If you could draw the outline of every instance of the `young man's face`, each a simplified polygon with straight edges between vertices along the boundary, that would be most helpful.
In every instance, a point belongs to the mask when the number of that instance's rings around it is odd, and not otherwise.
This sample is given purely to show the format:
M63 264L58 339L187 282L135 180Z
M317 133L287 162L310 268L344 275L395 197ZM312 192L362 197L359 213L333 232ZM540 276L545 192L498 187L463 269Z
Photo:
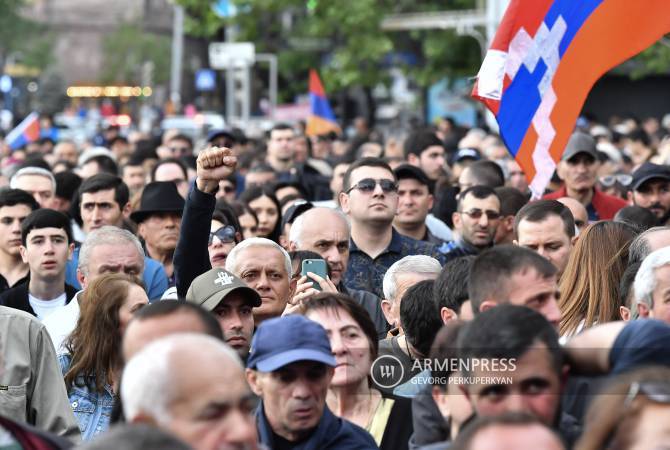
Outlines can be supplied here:
M21 224L32 211L30 207L24 204L19 204L12 206L4 206L0 208L0 251L17 258L20 254L21 240Z
M543 220L538 222L531 222L527 220L523 220L519 223L517 233L518 237L515 243L520 246L528 248L536 252L549 260L557 268L559 277L561 276L567 264L572 248L572 238L566 234L563 220L557 215L550 215Z
M431 180L437 180L440 176L444 174L445 158L445 152L444 147L437 145L435 146L431 146L425 149L419 156L419 164L421 168Z
M599 164L591 155L582 152L577 154L568 160L562 161L559 165L559 177L564 180L567 189L578 191L582 191L591 189L595 186L596 180L596 175Z
M492 242L494 238L500 218L500 201L496 196L492 195L482 199L477 198L470 193L461 201L460 210L452 215L455 228L464 240L474 246L480 248L488 247Z
M352 171L350 175L350 193L340 193L340 201L343 211L351 217L353 221L366 222L381 224L387 223L390 225L394 218L398 207L398 197L397 190L384 192L380 184L383 179L385 184L395 182L393 174L383 167L362 166ZM360 181L371 179L376 183L372 192L358 188Z
M71 256L75 244L69 244L67 234L62 228L49 227L33 229L27 234L25 246L21 246L21 254L23 261L29 264L31 275L45 280L52 279L56 279L61 276L64 272L67 261Z
M410 225L424 223L427 216L433 205L433 196L431 195L427 186L414 179L403 179L398 181L398 196L399 200L397 212L394 223L401 226L405 224Z
M653 179L644 183L635 190L629 193L628 195L633 204L637 205L650 210L656 217L660 219L666 216L670 210L670 181L662 179Z
M116 201L114 188L91 193L83 193L81 197L80 208L80 212L82 219L84 232L87 233L104 226L112 226L121 227L123 223L123 211Z

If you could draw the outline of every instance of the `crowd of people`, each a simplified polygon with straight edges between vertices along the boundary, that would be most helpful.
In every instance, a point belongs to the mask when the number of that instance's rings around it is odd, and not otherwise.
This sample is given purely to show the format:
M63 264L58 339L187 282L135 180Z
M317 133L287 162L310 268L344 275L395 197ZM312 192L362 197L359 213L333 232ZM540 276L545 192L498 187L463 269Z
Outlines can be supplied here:
M487 130L462 128L449 119L386 139L359 117L354 136L306 136L301 125L276 124L263 139L247 138L241 129L212 130L202 144L172 129L155 137L108 127L92 146L45 137L13 152L0 143L0 449L228 449L524 449L543 450L650 449L667 447L670 411L670 138L670 120L614 118L605 125L580 118L543 198L532 198L525 176L498 136Z

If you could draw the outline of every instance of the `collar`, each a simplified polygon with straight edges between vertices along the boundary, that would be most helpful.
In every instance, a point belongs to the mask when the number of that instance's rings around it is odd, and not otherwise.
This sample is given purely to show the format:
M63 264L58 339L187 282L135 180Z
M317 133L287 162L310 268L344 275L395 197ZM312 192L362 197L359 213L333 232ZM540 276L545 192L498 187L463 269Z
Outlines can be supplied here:
M392 227L392 237L390 242L386 249L378 256L380 256L388 252L402 253L402 245L405 238ZM364 252L359 249L352 237L350 237L350 253L357 251Z

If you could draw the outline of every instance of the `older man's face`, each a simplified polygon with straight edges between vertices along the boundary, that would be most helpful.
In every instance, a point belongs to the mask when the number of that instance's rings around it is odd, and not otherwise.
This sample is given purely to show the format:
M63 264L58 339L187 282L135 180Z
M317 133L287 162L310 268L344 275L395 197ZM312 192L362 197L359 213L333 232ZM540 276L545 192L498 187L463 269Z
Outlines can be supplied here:
M31 194L39 204L41 208L53 208L55 205L55 189L50 179L41 175L23 175L16 179L16 188L23 190Z
M144 268L144 260L142 256L135 245L131 243L122 243L117 245L107 244L103 244L95 246L90 253L87 272L83 275L78 269L78 278L84 290L89 283L99 276L108 273L123 273L141 279Z

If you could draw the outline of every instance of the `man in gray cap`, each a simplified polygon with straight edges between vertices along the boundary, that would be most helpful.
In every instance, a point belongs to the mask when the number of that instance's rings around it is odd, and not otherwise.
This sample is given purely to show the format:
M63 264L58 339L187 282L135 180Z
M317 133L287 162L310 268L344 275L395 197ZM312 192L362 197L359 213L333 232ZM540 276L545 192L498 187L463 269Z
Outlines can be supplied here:
M562 188L550 194L546 195L542 198L555 200L562 197L570 197L580 202L587 209L589 221L592 222L600 220L611 220L619 209L627 206L626 200L606 194L595 188L597 171L599 164L595 140L588 134L577 131L572 134L569 140L557 169L558 176L563 180L564 184Z
M223 269L216 268L210 270L199 276L193 281L186 295L186 300L201 306L215 315L220 323L224 336L224 341L235 350L243 361L247 359L254 328L254 321L251 308L261 306L261 298L257 292L233 274Z

